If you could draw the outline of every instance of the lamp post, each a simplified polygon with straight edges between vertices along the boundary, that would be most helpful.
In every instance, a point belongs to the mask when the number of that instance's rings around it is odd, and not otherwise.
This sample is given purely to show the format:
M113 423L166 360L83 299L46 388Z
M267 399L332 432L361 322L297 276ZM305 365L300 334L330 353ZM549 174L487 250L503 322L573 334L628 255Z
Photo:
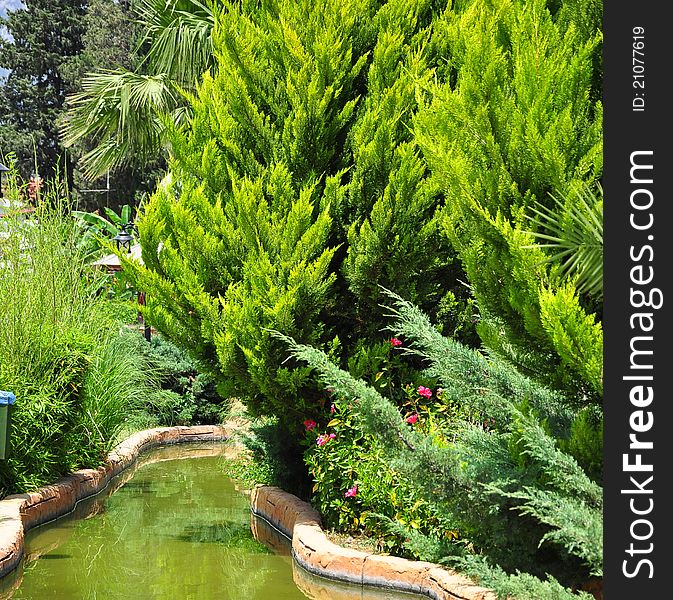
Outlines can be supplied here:
M2 191L2 173L4 172L8 172L10 169L4 165L5 164L0 163L0 198L4 197L3 196Z
M121 230L113 239L116 243L118 252L123 250L127 253L131 253L131 245L133 238L126 230L128 223L122 224Z
M127 255L131 253L132 246L131 246L133 238L126 230L129 224L126 223L121 226L121 231L113 238L116 242L118 251L126 250ZM146 322L140 310L138 314L139 319L143 325L145 339L149 342L151 341L151 326ZM145 292L138 291L138 304L142 306L145 304L146 298Z

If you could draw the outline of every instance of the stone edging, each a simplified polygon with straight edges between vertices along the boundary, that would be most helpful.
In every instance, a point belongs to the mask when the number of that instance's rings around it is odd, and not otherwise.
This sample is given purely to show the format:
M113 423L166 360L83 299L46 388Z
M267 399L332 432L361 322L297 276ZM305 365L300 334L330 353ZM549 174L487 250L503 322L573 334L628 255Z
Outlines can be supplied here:
M0 577L9 573L19 565L24 552L24 534L28 530L72 511L78 502L103 490L112 479L134 463L140 453L155 446L192 441L223 441L229 438L229 429L222 426L177 426L151 429L137 432L116 446L106 459L103 465L95 469L82 469L75 472L33 492L8 496L0 502Z
M299 565L312 574L340 581L386 588L398 591L414 592L436 600L496 600L496 594L491 590L478 586L466 577L440 567L433 563L409 560L391 556L373 554L341 547L330 541L322 530L320 517L315 509L295 496L275 487L259 485L251 492L251 508L253 513L267 520L292 540L292 556Z

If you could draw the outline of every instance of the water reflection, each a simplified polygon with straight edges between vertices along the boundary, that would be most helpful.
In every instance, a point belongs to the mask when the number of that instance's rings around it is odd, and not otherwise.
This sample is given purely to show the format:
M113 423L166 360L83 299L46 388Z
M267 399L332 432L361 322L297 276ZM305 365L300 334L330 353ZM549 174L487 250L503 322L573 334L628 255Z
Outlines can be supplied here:
M26 535L26 553L20 567L0 581L0 600L141 600L306 600L374 600L411 599L410 595L393 595L340 584L314 577L292 563L288 539L261 519L251 518L248 500L226 476L223 458L227 446L212 443L163 447L142 455L136 464L116 478L105 491L78 504L71 514L32 530Z
M311 574L291 559L291 542L286 536L263 519L252 515L251 519L250 528L255 538L278 554L288 557L288 563L291 561L293 580L298 589L308 598L312 600L418 600L424 597L418 595L365 586L361 587L332 580Z

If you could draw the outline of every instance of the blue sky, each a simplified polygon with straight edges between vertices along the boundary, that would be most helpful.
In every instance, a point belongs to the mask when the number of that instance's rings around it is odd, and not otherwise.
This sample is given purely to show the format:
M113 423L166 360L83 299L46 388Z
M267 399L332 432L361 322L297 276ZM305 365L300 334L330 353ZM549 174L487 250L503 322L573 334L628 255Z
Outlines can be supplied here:
M7 10L13 10L17 8L22 4L21 0L0 0L0 16L5 17Z

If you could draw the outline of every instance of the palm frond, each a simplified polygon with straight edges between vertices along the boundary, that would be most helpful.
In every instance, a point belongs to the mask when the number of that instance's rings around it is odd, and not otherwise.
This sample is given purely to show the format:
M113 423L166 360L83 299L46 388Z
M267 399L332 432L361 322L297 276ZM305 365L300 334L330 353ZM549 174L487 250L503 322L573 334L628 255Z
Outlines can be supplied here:
M555 203L551 208L538 203L530 209L535 214L527 216L529 220L539 228L535 231L528 232L544 243L534 245L550 252L549 261L559 263L562 276L575 279L577 290L599 298L603 297L603 191L600 184L596 184L596 191L586 184L577 187L568 194L550 195Z
M91 73L84 79L81 92L70 96L62 130L64 145L70 146L84 139L95 139L98 145L83 156L81 160L86 178L94 179L110 169L132 161L155 157L159 152L163 143L161 115L174 111L183 101L174 84L166 74L149 76L123 71L108 71L99 73Z
M149 72L165 74L182 86L192 88L200 78L213 64L212 32L215 22L213 11L207 3L196 0L141 0L137 6L139 19L145 30L143 42L149 44L149 51L146 57Z

